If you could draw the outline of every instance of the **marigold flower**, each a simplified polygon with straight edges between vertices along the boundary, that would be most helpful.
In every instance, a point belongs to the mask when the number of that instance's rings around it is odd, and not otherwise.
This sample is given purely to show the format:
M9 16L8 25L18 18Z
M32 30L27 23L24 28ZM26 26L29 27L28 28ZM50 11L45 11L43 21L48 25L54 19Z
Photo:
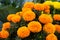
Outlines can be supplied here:
M6 30L6 29L10 28L10 22L6 22L5 24L4 22L2 29Z
M1 30L0 32L0 39L1 37Z
M52 5L53 2L51 1L46 1L42 4Z
M53 7L54 5L59 3L60 2L56 1L52 3Z
M54 25L50 23L48 23L44 25L43 30L47 33L55 33L56 29Z
M53 17L54 20L56 20L60 21L60 14L55 14Z
M34 5L34 9L39 10L39 11L44 10L44 5L39 3L37 3Z
M60 3L58 2L53 2L53 5L55 9L60 9Z
M56 24L55 26L56 28L56 30L59 34L60 32L60 25Z
M52 17L50 15L46 14L41 14L38 19L40 22L44 24L48 23L52 23L53 21Z
M42 4L44 5L44 10L50 10L50 6L46 4Z
M34 20L36 16L34 12L30 11L26 11L23 16L23 19L26 21L30 21Z
M18 37L23 38L25 38L29 36L30 34L30 30L25 26L21 27L17 30L17 33Z
M29 8L24 8L23 6L22 11L23 13L27 11L31 11L31 9Z
M31 10L34 6L34 3L32 2L26 2L23 7L26 8L31 8Z
M45 12L49 14L50 12L50 10L45 10Z
M46 38L46 40L58 40L56 35L54 34L49 34Z
M10 14L7 16L7 20L10 21L11 21L11 19L14 15L15 17L15 14Z
M29 30L34 33L36 32L40 32L42 29L42 28L41 24L37 21L33 21L29 23L28 26Z
M15 23L20 21L21 19L22 18L18 15L15 15L15 16L11 18L12 22L14 22Z
M1 38L8 38L9 34L9 32L4 30L2 30L1 33Z

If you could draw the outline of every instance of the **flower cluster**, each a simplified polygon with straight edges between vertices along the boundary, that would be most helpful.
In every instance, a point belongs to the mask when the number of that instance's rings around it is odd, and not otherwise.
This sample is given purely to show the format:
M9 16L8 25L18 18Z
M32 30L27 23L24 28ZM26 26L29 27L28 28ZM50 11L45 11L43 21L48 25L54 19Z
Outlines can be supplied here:
M29 34L32 33L38 33L42 31L46 32L47 33L46 40L58 40L56 35L54 34L57 30L58 33L60 33L60 25L55 24L54 26L53 21L54 20L60 21L60 14L54 14L52 18L52 15L50 13L50 5L53 5L52 3L51 1L47 1L43 3L39 3L27 2L23 5L22 11L18 12L15 14L10 14L7 16L7 20L10 22L3 23L2 31L0 33L0 38L7 38L9 36L9 32L5 30L10 29L11 25L10 21L11 22L12 22L16 24L21 22L22 18L26 23L27 21L27 25L23 26L25 25L19 27L17 31L17 36L21 38L25 38L31 35ZM42 13L39 14L42 14L38 16L38 19L36 13L32 10L36 10ZM53 3L57 3L55 4L54 5L54 9L55 8L59 9L57 8L60 4L57 2L53 2ZM55 5L57 4L58 4L59 5ZM37 12L37 14L38 14L38 13ZM49 13L49 14L48 15L48 13ZM36 19L37 19L37 20L36 21ZM21 25L22 25L22 24L21 23Z

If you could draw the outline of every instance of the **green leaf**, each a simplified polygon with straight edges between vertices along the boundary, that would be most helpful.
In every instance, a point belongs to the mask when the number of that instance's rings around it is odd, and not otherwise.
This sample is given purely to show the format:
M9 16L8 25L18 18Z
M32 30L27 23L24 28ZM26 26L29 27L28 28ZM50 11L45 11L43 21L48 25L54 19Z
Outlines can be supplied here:
M23 40L17 36L16 36L15 40Z
M34 3L42 3L46 0L33 0Z

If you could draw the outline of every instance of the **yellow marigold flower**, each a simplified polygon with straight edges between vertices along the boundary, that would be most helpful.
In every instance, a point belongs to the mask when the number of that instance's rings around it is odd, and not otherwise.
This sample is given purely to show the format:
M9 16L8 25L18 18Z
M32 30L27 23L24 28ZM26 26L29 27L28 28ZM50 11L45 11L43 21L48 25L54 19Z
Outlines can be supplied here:
M39 19L40 22L44 24L48 23L52 23L53 21L52 17L50 15L46 14L41 14L38 19Z
M53 2L51 1L46 1L42 4L52 5Z
M56 28L56 30L59 34L60 32L60 25L56 24L55 26Z
M9 34L9 32L4 30L2 30L1 33L1 38L8 38Z
M50 23L48 23L44 25L43 30L47 33L55 33L56 29L54 25Z
M18 15L15 15L15 16L11 18L12 22L14 22L15 23L20 21L21 19L22 18Z
M55 14L53 17L54 20L56 20L60 21L60 14Z
M58 40L56 35L54 34L49 34L46 38L46 40Z
M58 2L53 2L53 5L55 9L60 9L60 3Z
M15 14L10 14L7 16L7 20L10 21L11 21L11 19L14 15L15 17Z
M10 22L6 22L5 24L4 22L2 29L6 30L6 29L10 28Z
M23 7L26 8L31 8L31 10L34 6L34 3L32 2L26 2Z
M34 9L42 11L40 10L44 10L44 5L39 3L37 3L34 5Z
M17 31L17 33L18 37L23 38L25 38L29 36L30 34L30 30L25 26L20 27Z
M51 4L54 6L56 2L56 4L60 3L56 1Z
M34 12L30 11L26 11L23 16L23 19L26 21L30 21L34 20L36 16Z
M37 21L33 21L29 23L28 26L29 30L34 33L36 32L40 32L42 29L42 28L41 24Z

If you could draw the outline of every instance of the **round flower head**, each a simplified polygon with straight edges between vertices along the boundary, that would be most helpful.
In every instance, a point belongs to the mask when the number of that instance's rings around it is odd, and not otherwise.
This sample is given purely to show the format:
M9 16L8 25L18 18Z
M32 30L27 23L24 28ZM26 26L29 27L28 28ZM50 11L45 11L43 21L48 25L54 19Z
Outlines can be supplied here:
M33 21L29 23L28 26L29 30L34 33L36 32L40 32L42 29L42 28L41 24L37 21Z
M56 28L56 30L59 34L60 32L60 25L56 24L55 26Z
M60 9L60 3L58 2L53 2L53 5L55 9Z
M2 29L6 30L6 29L10 28L10 22L6 22L5 24L4 22Z
M22 7L27 8L31 8L31 10L34 6L34 3L32 2L28 2L24 3L24 6Z
M45 12L49 14L50 12L50 10L45 10Z
M58 40L56 35L52 34L49 34L46 38L46 40Z
M54 20L60 21L60 14L55 14L53 17Z
M10 21L11 21L11 19L14 15L15 17L15 14L10 14L7 16L7 20Z
M12 22L17 23L15 22L20 22L21 18L19 15L15 15L15 16L11 18Z
M4 30L2 30L1 33L1 38L8 38L9 34L9 32Z
M40 22L44 24L48 23L52 23L53 21L52 17L50 15L46 14L41 14L38 19Z
M30 31L29 30L26 26L24 26L20 27L17 31L17 33L18 37L23 38L25 38L29 36L30 35Z
M56 29L54 25L50 23L46 24L45 24L43 28L43 30L47 33L55 33Z
M40 10L38 11L44 10L44 5L39 3L36 3L34 6L35 11L36 10Z
M52 5L53 2L51 1L46 1L42 4Z
M50 10L50 6L46 4L42 4L44 5L44 10Z
M24 8L23 6L22 11L23 13L27 11L31 11L31 9L29 8Z
M34 20L36 16L34 12L30 11L26 11L23 16L23 19L26 21L30 21Z

